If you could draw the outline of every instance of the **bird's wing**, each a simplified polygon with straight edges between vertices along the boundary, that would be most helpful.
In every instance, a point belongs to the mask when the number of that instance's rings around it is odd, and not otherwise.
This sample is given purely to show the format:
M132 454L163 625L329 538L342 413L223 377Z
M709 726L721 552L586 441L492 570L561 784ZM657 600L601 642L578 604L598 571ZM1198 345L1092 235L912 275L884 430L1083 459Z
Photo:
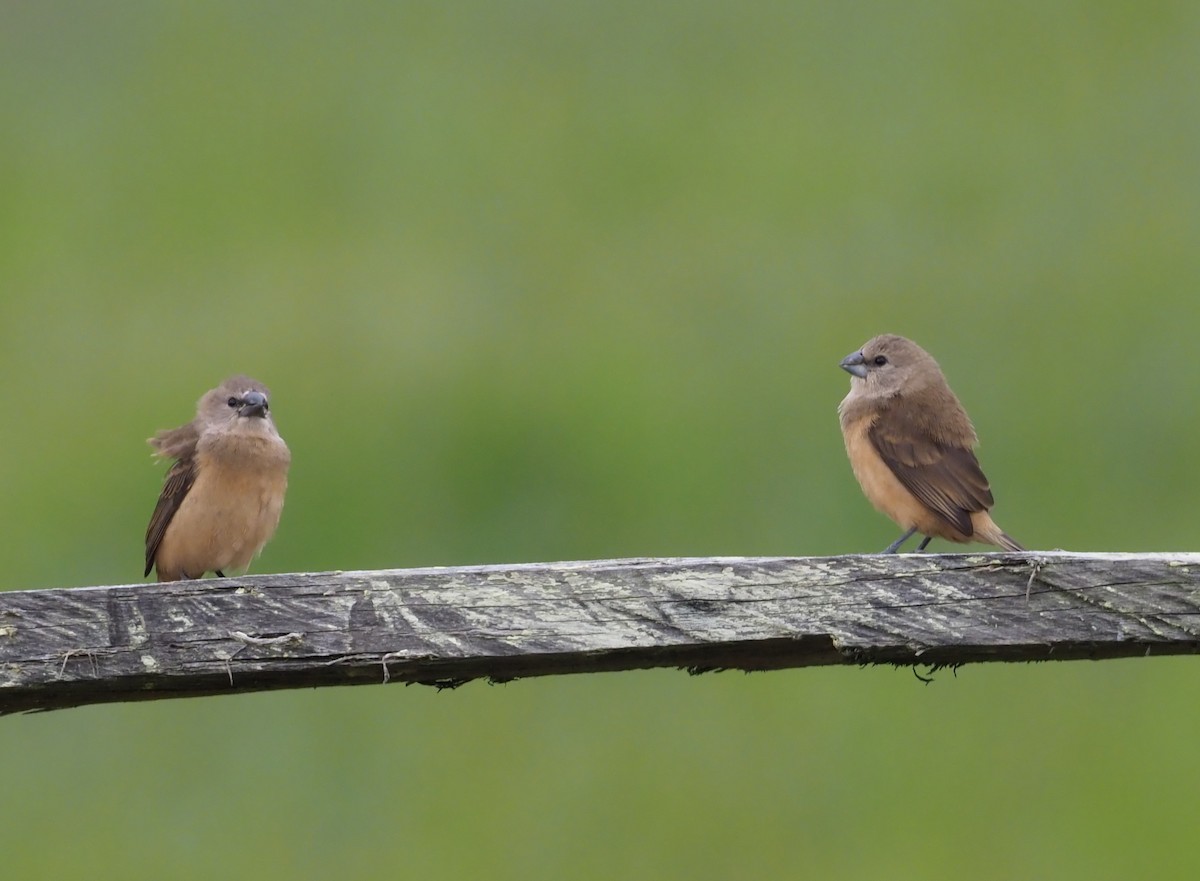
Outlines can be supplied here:
M194 422L189 422L177 428L157 432L155 436L147 441L155 450L154 456L163 458L182 459L194 454L199 438L199 432Z
M941 442L895 410L887 410L873 423L868 432L871 443L888 467L908 490L936 514L964 535L973 535L971 513L992 508L994 501L988 482L971 448Z
M149 575L154 566L157 553L163 537L171 521L195 480L196 470L194 457L188 456L174 463L169 471L147 529L145 542L146 552L146 565L144 576Z

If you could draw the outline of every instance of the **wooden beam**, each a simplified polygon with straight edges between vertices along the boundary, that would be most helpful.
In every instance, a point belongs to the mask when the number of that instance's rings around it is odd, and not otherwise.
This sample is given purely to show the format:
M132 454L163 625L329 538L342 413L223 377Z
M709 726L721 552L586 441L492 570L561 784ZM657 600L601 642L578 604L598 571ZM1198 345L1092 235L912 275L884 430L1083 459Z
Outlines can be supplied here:
M654 668L765 670L816 665L882 663L936 667L983 661L1058 660L1197 653L1200 649L1200 554L1081 554L1051 553L751 558L653 559L254 576L179 583L0 592L0 713L61 708L94 703L233 693L272 689L396 682L451 686L474 679L504 681L531 676Z

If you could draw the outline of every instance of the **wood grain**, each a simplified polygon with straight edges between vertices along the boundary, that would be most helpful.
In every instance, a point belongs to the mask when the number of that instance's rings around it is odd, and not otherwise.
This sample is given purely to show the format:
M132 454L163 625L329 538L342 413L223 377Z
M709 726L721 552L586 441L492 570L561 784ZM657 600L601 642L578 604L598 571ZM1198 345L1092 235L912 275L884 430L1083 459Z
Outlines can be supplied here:
M61 708L94 703L233 693L272 689L399 682L449 686L475 679L506 681L522 677L663 667L758 670L833 664L956 665L969 662L1092 659L1195 653L1200 649L1200 555L1032 553L761 558L650 559L276 575L153 584L0 592L0 713Z

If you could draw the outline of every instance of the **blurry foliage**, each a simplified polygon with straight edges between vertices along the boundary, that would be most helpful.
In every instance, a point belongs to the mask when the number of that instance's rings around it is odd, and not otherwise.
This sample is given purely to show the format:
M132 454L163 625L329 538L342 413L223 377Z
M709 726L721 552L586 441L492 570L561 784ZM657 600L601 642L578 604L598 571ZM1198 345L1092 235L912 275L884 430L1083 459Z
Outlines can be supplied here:
M0 497L7 588L136 582L143 531L162 478L143 438L190 418L197 396L239 370L265 380L295 463L282 525L254 572L650 555L825 554L879 550L896 531L862 499L843 457L834 408L848 386L837 360L880 330L909 334L937 356L977 424L1001 524L1029 547L1092 550L1188 549L1194 546L1200 148L1200 7L1186 3L395 3L9 4L0 13ZM965 669L922 688L906 670L805 670L750 676L658 672L469 686L454 693L368 688L104 707L0 721L7 812L0 847L10 877L213 878L721 878L767 876L1089 878L1140 871L1149 852L1165 875L1192 868L1189 776L1198 769L1190 660Z

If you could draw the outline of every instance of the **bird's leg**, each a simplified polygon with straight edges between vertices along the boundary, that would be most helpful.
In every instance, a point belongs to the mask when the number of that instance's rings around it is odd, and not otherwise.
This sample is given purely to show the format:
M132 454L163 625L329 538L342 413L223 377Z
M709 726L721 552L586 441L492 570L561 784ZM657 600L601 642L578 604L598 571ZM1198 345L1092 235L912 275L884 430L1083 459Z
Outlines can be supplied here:
M918 545L917 550L918 553L924 551L927 546L930 542L933 536L925 536L922 542Z
M226 576L225 575L222 571L218 570L214 570L215 574L221 578L225 578Z
M917 530L915 526L907 531L898 539L881 552L884 554L893 554L897 552L902 544L915 534Z

